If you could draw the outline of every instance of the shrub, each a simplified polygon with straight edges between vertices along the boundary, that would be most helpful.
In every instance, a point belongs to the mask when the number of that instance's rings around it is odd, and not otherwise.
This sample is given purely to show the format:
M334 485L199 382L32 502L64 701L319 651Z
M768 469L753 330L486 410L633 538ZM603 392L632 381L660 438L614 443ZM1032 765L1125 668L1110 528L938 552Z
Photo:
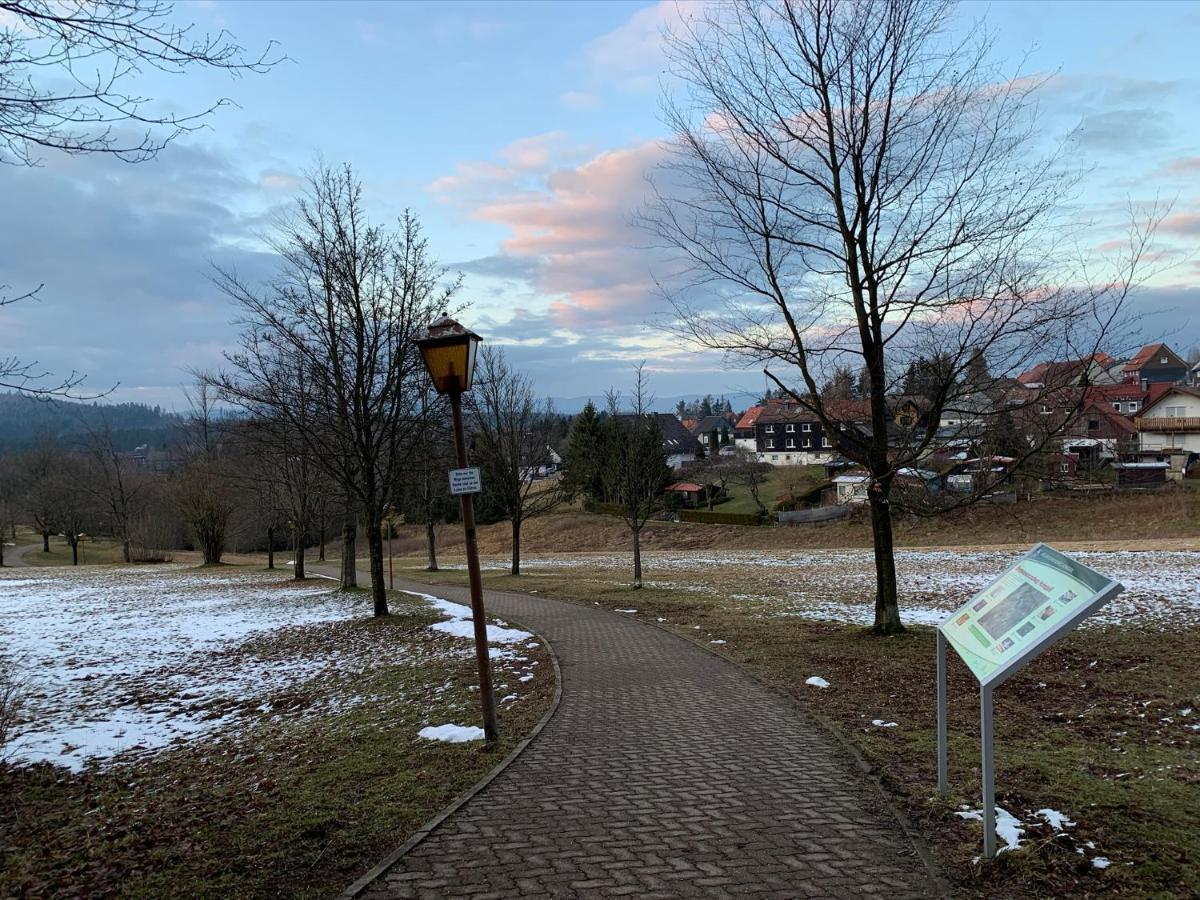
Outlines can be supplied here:
M619 517L624 517L624 509L620 505L589 500L583 504L584 510L589 513Z
M763 524L765 520L759 512L747 513L736 513L702 510L680 510L679 515L680 521L687 522L752 526Z

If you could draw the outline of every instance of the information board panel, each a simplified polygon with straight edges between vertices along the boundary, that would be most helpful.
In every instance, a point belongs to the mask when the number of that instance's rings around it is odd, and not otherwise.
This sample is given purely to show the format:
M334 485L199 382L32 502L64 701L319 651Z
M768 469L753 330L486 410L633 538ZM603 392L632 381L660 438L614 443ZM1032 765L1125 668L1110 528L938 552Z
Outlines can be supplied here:
M1088 615L1123 590L1123 586L1044 544L1038 544L1027 554L1019 559L986 588L953 613L940 627L942 634L983 685L996 685Z
M482 493L480 469L476 467L449 470L450 494L455 495Z

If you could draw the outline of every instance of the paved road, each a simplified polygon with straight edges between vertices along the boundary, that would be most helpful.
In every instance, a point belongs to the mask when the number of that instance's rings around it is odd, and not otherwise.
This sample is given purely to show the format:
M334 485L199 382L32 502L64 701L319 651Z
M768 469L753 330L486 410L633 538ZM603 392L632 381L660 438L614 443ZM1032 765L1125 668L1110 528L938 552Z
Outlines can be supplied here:
M545 729L509 768L366 890L368 898L447 897L610 897L751 896L794 897L931 896L934 881L873 786L869 785L838 743L799 715L794 706L731 664L670 633L621 614L538 597L488 591L488 611L536 630L551 642L562 666L562 703ZM465 588L404 585L466 603Z
M16 568L29 567L29 564L24 561L24 555L29 552L35 549L41 550L42 546L41 540L40 542L12 547L7 545L4 549L4 568Z

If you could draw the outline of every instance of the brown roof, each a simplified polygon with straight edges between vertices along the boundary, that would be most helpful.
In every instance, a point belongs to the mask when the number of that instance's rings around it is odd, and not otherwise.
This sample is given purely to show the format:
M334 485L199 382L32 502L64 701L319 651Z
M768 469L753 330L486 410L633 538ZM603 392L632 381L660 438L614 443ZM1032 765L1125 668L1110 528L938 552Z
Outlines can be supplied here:
M705 489L701 485L694 483L681 481L670 485L665 489L668 491L675 491L692 493L697 492L701 492Z
M748 408L736 422L735 428L740 429L747 429L753 427L758 417L763 411L764 407L756 405Z
M1164 342L1145 346L1123 366L1123 372L1130 373L1138 371L1155 357L1161 354L1174 358L1176 364L1186 367L1186 363L1168 346Z

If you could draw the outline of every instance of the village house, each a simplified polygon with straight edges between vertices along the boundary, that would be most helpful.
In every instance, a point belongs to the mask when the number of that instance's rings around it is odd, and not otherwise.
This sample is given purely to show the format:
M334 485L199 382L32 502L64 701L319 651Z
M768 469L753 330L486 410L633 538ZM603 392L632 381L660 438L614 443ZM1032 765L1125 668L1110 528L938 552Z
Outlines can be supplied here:
M1138 434L1138 454L1143 462L1165 462L1169 464L1168 475L1173 478L1182 478L1200 462L1200 389L1177 385L1171 387L1142 411L1135 421Z
M755 425L759 416L764 410L764 406L757 405L749 407L739 418L734 427L734 443L737 448L746 450L757 451L757 443Z
M836 435L829 435L816 415L792 400L774 400L766 404L755 420L755 449L761 461L774 465L811 465L824 463L837 453Z
M688 464L694 462L697 457L697 451L701 449L701 445L697 438L689 432L675 415L668 413L653 413L646 416L653 416L663 434L663 449L667 458L667 464L673 469L679 469ZM634 420L633 414L621 414L617 417L627 426Z
M1123 366L1123 380L1127 383L1141 384L1160 383L1173 384L1185 378L1189 370L1188 364L1163 342L1145 346Z

